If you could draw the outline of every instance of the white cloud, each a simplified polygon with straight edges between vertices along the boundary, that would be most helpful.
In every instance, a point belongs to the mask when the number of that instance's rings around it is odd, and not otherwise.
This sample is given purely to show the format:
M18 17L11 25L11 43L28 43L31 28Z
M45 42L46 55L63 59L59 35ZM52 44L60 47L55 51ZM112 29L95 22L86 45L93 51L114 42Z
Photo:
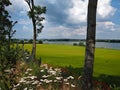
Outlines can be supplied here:
M19 19L18 25L19 24L24 25L28 25L32 24L31 20L29 19Z
M97 22L97 26L98 28L102 28L103 30L114 31L115 31L115 24L113 22L109 21L104 21L106 22Z
M88 0L72 0L73 6L73 7L68 10L68 16L69 14L68 20L72 21L73 23L77 23L86 22L87 20L87 12L88 4ZM98 18L101 19L105 19L111 17L109 16L113 16L116 10L115 8L111 6L111 0L98 0L98 5L97 10Z
M86 34L86 26L84 26L74 29L75 28L71 28L64 26L60 26L62 25L59 26L48 28L42 31L42 33L40 35L41 38L43 38L47 35L48 38L78 38L82 36L84 37Z
M116 10L115 8L111 6L111 0L98 0L98 6L97 10L98 14L100 17L101 18L105 19L103 18L110 18L108 17L113 16Z
M82 22L86 22L87 14L87 8L88 0L83 0L85 1L81 0L72 0L73 6L73 7L68 10L69 17L67 18L70 20L72 20L72 22L77 23Z
M50 2L51 4L55 4L57 0L50 0Z
M25 11L29 10L29 8L26 2L24 1L26 0L11 0L9 1L13 4L9 6L8 9L9 11L13 12L13 13L17 11L19 13L21 11ZM20 11L19 12L19 10L20 10Z
M29 30L29 28L28 27L24 25L23 28L23 30Z

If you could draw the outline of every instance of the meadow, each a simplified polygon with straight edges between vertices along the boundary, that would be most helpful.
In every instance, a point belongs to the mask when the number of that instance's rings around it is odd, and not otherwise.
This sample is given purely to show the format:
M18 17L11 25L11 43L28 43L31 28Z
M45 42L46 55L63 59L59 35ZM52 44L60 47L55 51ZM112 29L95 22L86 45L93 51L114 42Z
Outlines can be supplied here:
M55 67L57 66L61 67L65 67L69 69L76 74L76 72L79 76L82 72L84 64L85 52L85 47L81 46L64 45L48 44L37 44L37 56L38 60L40 58L42 59L42 63L46 63L51 65ZM98 79L102 81L105 81L110 84L116 83L114 84L120 85L120 69L119 71L120 65L120 50L109 49L101 48L96 48L95 52L94 69L94 79ZM30 44L26 44L25 46L26 50L27 48L30 52L32 48L32 45Z

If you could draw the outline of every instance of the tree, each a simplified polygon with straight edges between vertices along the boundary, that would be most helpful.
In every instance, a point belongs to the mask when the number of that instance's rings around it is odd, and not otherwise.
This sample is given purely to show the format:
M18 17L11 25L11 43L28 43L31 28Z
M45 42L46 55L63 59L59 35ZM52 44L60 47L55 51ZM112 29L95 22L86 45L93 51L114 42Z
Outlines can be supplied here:
M11 5L10 1L8 0L0 0L0 44L4 44L4 41L6 41L6 36L8 33L8 28L7 28L11 22L9 19L10 19L10 18L9 14L7 10L5 10L5 7Z
M96 16L97 2L99 0L89 0L88 8L87 23L87 31L86 46L85 60L84 69L83 75L82 82L83 80L82 86L82 90L92 90L92 80L93 70L94 58L95 46L95 42L96 28Z
M4 63L4 62L7 57L6 58L4 53L7 49L8 52L9 50L8 51L10 44L9 46L9 42L7 42L7 38L5 37L8 37L8 30L10 23L11 25L10 17L8 11L4 8L12 4L10 2L9 0L0 0L0 64ZM8 63L8 60L7 61Z
M31 57L32 55L32 60L35 60L36 56L36 42L37 34L40 33L44 26L43 27L42 22L45 18L40 15L47 13L46 12L46 7L36 6L34 4L34 0L25 0L28 5L30 10L28 11L28 15L31 20L32 18L33 30L33 35L34 33L33 38L33 44L32 53Z
M11 90L11 89L13 85L12 85L14 82L12 75L12 73L9 74L4 71L9 70L15 66L16 60L18 57L17 53L18 54L17 50L19 49L16 49L15 51L15 47L11 48L10 45L11 47L11 39L13 35L15 32L12 28L15 24L17 22L12 23L14 22L10 20L11 16L10 18L8 11L6 9L7 6L11 5L10 1L8 0L0 0L0 89L3 90ZM8 76L10 77L7 77Z
M11 16L9 16L9 14L7 10L5 10L5 7L11 5L10 1L8 0L1 0L0 3L1 7L0 5L0 12L1 10L0 15L0 43L2 44L6 43L6 39L8 41L7 44L8 42L7 47L9 51L10 49L11 39L14 34L16 31L17 30L13 30L13 26L18 22L16 21L14 22L10 20Z
M8 50L10 50L11 40L16 31L17 30L13 30L13 28L17 22L18 21L13 22L12 20L8 25L7 30L8 28L8 34L7 32L8 36L7 34L8 40Z

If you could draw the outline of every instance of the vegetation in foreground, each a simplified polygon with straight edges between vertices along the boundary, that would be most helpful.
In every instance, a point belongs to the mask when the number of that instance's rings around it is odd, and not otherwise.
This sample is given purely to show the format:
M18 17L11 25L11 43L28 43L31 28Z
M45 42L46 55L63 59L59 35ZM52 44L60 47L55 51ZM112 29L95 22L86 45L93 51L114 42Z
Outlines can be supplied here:
M20 62L20 60L17 64L18 67L17 67L15 71L11 71L9 72L14 72L14 75L17 74L21 75L18 77L17 75L16 80L16 84L14 84L12 90L82 90L81 87L81 82L82 84L81 78L82 76L77 77L71 74L67 69L63 68L53 67L49 65L45 64L42 64L40 67L36 65L36 64L32 62L28 63L23 62L25 61ZM93 81L94 89L92 90L110 90L110 88L106 83L98 81Z

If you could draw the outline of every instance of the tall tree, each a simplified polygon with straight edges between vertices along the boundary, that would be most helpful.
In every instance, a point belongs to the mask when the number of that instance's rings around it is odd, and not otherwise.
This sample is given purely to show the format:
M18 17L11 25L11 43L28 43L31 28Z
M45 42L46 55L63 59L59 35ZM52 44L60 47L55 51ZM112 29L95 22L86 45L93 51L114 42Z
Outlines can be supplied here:
M33 30L33 45L32 52L31 57L32 55L32 60L35 60L36 56L36 42L37 34L40 33L44 26L43 26L41 22L45 19L42 15L41 17L41 15L46 13L46 7L36 6L34 4L34 0L24 0L26 1L28 5L30 10L28 11L28 15L31 20L32 18Z
M9 19L10 19L10 17L8 11L4 8L7 6L11 5L10 1L8 0L0 0L0 44L3 44L6 40L6 36L8 33L8 28L7 28L11 22Z
M13 35L16 32L13 30L13 26L14 26L16 22L11 21L10 19L11 17L10 18L9 13L6 9L7 6L11 5L10 0L0 0L0 89L3 90L11 90L14 82L13 77L14 77L16 76L11 77L12 75L12 73L9 73L9 74L4 71L7 70L11 70L11 68L13 68L15 66L17 58L21 55L19 54L18 56L18 49L15 50L15 49L14 45L12 49L11 43L11 39ZM8 76L10 77L7 77Z
M83 78L82 81L83 79L82 88L84 90L92 90L92 80L93 72L94 58L95 46L95 42L96 38L95 40L96 32L96 14L97 4L98 0L89 0L88 8L87 23L87 30L86 45L85 59L84 68Z

